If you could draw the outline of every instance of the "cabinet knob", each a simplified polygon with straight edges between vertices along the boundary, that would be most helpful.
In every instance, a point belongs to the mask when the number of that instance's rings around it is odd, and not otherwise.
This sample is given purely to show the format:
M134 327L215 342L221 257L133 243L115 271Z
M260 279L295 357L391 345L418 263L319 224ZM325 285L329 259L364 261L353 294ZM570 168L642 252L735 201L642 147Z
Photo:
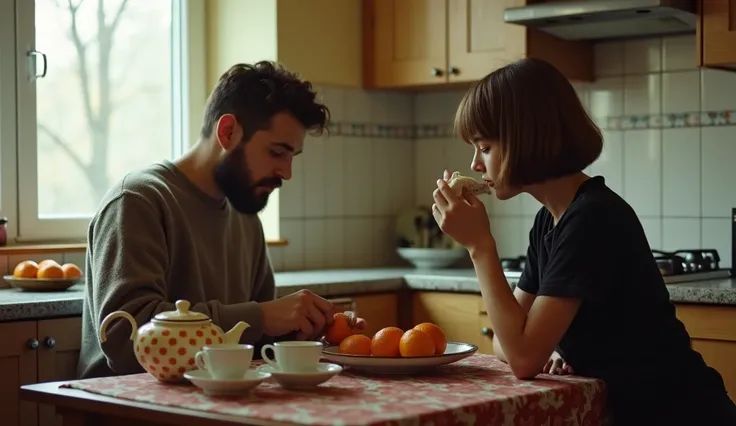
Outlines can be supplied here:
M493 332L490 328L484 327L481 330L481 334L485 336L491 337L493 336Z
M448 70L449 74L454 75L459 75L460 73L460 72L459 68L455 67L450 67Z
M441 69L437 68L432 68L431 74L435 77L440 77L443 75L443 71Z
M34 350L38 348L39 346L39 342L37 339L33 338L28 341L28 345L29 349Z
M46 337L44 340L44 343L46 347L50 348L54 348L56 344L56 342L54 338L50 337Z

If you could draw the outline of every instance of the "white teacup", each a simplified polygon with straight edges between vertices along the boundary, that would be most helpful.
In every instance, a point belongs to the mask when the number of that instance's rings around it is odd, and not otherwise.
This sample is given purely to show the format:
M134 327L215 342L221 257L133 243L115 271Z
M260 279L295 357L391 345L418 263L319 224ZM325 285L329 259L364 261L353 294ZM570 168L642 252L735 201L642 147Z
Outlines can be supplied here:
M199 369L208 371L213 378L220 380L228 379L232 380L243 379L246 375L250 367L253 358L254 348L252 345L244 344L220 344L218 345L204 346L201 351L197 352L195 356L195 363Z
M261 350L261 355L264 361L277 370L283 372L311 372L316 371L321 357L323 346L321 342L313 341L284 341L271 344L264 345ZM270 358L265 354L269 348L274 352L274 358Z

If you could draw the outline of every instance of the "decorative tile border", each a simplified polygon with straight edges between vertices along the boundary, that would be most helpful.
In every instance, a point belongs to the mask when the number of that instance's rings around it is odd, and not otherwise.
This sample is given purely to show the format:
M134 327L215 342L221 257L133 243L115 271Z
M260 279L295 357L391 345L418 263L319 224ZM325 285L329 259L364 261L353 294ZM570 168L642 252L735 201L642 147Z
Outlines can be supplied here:
M635 115L601 118L599 124L603 129L610 130L656 129L681 128L727 126L736 125L736 110L725 110L721 111L707 111L663 114L641 115Z
M599 125L602 129L612 130L658 129L726 126L736 126L736 110L724 110L720 111L709 111L663 114L618 116L610 117L601 117L597 119ZM412 125L341 122L333 122L328 125L330 135L335 136L410 139L450 138L455 137L452 124L432 124Z
M450 137L454 136L452 124L410 125L339 122L333 122L328 125L329 133L332 136L361 137L391 138L406 139Z

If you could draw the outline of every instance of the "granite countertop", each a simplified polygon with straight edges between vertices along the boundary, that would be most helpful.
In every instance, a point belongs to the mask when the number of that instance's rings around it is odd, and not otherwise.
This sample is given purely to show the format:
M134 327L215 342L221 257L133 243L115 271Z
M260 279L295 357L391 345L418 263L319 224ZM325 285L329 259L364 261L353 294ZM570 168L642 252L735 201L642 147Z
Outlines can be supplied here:
M464 293L479 293L479 284L472 269L421 271L413 269L352 269L348 270L320 270L276 273L277 296L281 297L301 289L308 289L324 297L354 294L364 294L395 291L407 287L414 290L459 292ZM24 292L16 289L0 289L0 321L26 320L81 315L84 295L82 285L76 285L65 291L41 293ZM736 278L731 278L666 285L672 301L678 303L693 303L723 305L736 305ZM516 279L509 279L512 289L516 283Z

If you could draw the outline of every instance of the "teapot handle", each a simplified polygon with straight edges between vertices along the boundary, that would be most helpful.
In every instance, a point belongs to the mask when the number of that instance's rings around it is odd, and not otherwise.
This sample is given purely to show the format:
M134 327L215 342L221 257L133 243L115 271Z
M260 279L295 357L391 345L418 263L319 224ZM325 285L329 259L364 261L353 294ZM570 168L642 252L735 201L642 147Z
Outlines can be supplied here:
M102 343L106 342L106 332L109 325L112 321L118 318L123 318L129 321L132 327L132 331L130 336L130 340L135 340L137 333L137 324L133 316L126 312L122 311L117 311L111 313L104 318L101 324L99 331L99 338Z

